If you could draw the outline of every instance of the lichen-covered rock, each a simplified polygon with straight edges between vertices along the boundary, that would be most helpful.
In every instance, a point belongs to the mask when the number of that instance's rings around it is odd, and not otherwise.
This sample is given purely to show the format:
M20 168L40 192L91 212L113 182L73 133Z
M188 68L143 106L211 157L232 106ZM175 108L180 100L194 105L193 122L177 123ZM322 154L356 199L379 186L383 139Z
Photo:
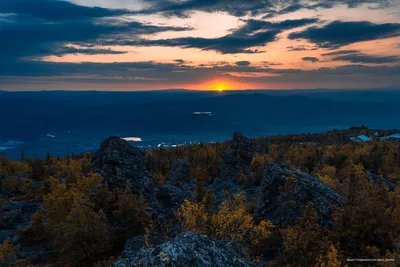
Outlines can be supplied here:
M186 181L185 180L176 182L174 185L167 183L164 185L155 189L150 203L149 210L156 218L157 222L165 226L170 224L172 219L174 218L174 213L183 203L185 199L190 201L194 199L195 184L195 180ZM176 230L177 224L169 225Z
M222 161L220 168L221 178L236 181L239 179L240 172L247 173L249 167L253 157L254 153L254 147L252 141L241 133L235 132L231 144L231 153L225 152L220 153Z
M162 187L155 188L152 201L153 201L152 206L158 215L163 215L162 217L168 218L171 215L178 209L185 199L192 200L194 195L195 185L195 181L190 179L190 163L186 160L178 160L174 165L170 172L169 176L166 183Z
M374 185L376 185L376 184L380 186L384 185L387 186L390 191L394 191L396 188L396 183L393 182L384 177L380 177L377 175L370 172L367 172L367 174L370 179L370 183Z
M218 206L222 204L225 200L232 199L234 196L243 192L245 193L248 200L250 201L256 193L257 191L257 186L245 185L241 185L231 180L226 180L217 178L207 189L211 189L213 193L214 197L214 202L215 206Z
M220 174L222 179L229 180L238 181L239 177L240 169L239 160L230 153L226 152L219 153L222 160L222 164L220 166Z
M129 258L133 257L135 253L145 246L145 238L142 236L138 236L127 240L125 244L124 249L122 253L122 257Z
M38 202L31 200L27 200L25 201L11 201L6 204L0 211L0 230L14 230L12 231L20 230L27 227L30 223L31 217L36 211L38 206Z
M269 220L276 225L281 226L295 222L302 216L304 208L309 201L311 201L319 217L321 225L327 226L331 225L330 217L333 207L342 204L342 197L334 190L328 186L323 184L319 179L309 174L301 172L295 169L290 169L286 164L271 164L267 165L264 171L264 175L257 196L256 213L260 218Z
M235 132L233 136L233 137L231 145L232 155L238 159L242 164L250 164L254 154L254 147L252 142L249 138L238 132Z
M244 266L253 266L247 263L248 256L240 246L231 242L215 241L204 235L192 232L184 232L174 239L153 248L143 247L132 256L128 258L121 259L116 262L114 266L120 267L137 266L149 267L153 266L166 267L180 266L203 267L207 266L222 267L235 266L239 267Z
M168 177L167 182L171 184L175 184L176 182L183 181L188 181L190 178L190 164L188 160L177 160L173 166Z
M110 137L102 142L98 151L93 154L92 161L92 165L94 170L102 175L106 184L112 189L115 188L125 188L128 183L131 187L133 192L138 194L141 193L145 194L152 191L152 177L145 169L145 155L143 151L138 148L132 146L127 142L117 137Z
M42 203L31 200L26 200L22 201L10 201L5 204L3 208L0 208L0 245L7 239L15 246L19 248L19 252L16 258L11 260L4 265L0 264L0 266L11 266L11 262L15 260L24 260L24 262L41 262L53 257L56 253L53 248L38 245L36 246L27 246L23 242L27 227L30 225L32 216L40 207Z

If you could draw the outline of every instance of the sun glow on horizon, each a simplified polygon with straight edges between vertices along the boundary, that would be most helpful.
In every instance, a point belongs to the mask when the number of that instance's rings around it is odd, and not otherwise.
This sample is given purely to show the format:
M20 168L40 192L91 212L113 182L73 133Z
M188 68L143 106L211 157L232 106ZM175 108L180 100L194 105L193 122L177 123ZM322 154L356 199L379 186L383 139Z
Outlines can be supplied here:
M212 90L218 91L219 92L223 92L223 91L232 89L232 85L230 83L226 82L214 82L216 83L212 83L211 86Z

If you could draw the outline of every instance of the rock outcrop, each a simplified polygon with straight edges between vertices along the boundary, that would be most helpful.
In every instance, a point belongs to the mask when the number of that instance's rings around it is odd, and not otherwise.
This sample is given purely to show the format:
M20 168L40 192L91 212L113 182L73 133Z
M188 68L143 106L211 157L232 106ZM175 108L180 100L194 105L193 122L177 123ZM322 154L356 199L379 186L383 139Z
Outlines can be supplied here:
M236 195L244 192L246 196L249 201L255 196L258 188L257 186L247 185L241 185L234 181L230 180L221 179L217 178L207 189L212 190L214 197L214 203L216 207L222 204L225 200L232 199Z
M144 267L157 266L161 267L165 266L189 266L198 267L209 266L220 267L233 266L237 267L252 266L246 261L248 257L240 246L231 242L215 241L204 235L192 232L184 232L174 239L153 248L143 247L134 253L124 252L125 255L131 255L130 257L118 260L114 265L118 267L142 266Z
M391 181L386 178L382 177L382 178L377 175L370 172L367 172L367 174L370 179L370 183L374 185L376 185L376 184L380 186L384 185L387 186L390 191L394 191L396 188L396 183L395 183Z
M0 245L7 239L16 247L18 248L18 253L15 258L10 259L4 263L0 261L0 266L15 266L10 263L16 260L23 260L27 262L43 262L57 254L53 247L33 244L26 244L23 242L27 227L30 225L32 216L37 210L42 203L31 200L25 200L23 201L10 201L5 204L3 208L0 208Z
M93 154L92 161L93 169L104 177L105 183L111 188L125 188L128 183L131 187L133 192L138 194L141 193L145 194L152 191L152 177L145 169L145 155L143 151L138 148L132 146L127 142L117 137L110 137L102 142L98 151Z
M239 180L240 167L238 159L228 152L223 152L219 154L221 155L222 162L220 166L220 175L222 179L228 180L232 180L236 182Z
M145 246L145 238L142 236L139 236L129 239L125 242L124 249L122 253L122 257L126 258L130 258L134 256L141 248Z
M194 179L190 179L190 165L189 161L185 160L178 160L176 162L171 170L166 183L162 186L154 189L154 197L152 205L153 210L156 212L157 217L167 219L172 216L175 211L179 208L185 199L190 200L194 199L195 183Z
M321 225L327 226L331 225L330 217L333 207L341 204L342 200L341 196L334 190L328 186L323 184L320 180L313 176L299 171L295 169L290 169L286 164L272 164L267 165L264 171L264 175L257 196L256 213L260 218L269 220L276 225L281 226L295 222L302 216L304 208L309 201L313 202L313 207L316 209Z
M231 144L231 153L225 152L220 154L223 162L220 167L221 173L221 178L226 179L237 181L239 177L240 172L246 173L252 160L254 153L254 147L251 140L242 134L235 131Z
M195 185L195 181L188 181L186 182L180 182L174 185L168 183L159 188L155 189L155 195L156 199L162 207L160 211L165 214L169 214L174 212L182 204L185 199L192 200L194 195Z
M172 168L168 177L167 182L171 184L174 184L180 181L188 181L190 178L190 164L188 160L177 160Z
M231 145L232 155L236 158L237 158L240 164L246 165L250 164L254 154L254 147L251 140L242 134L237 132L235 132L233 136L232 142Z
M29 226L31 220L31 216L35 213L37 209L38 203L32 200L31 200L17 202L11 201L6 204L0 211L0 243L2 243L5 239L9 238L13 242L17 242L19 238L19 230L22 230L28 226Z

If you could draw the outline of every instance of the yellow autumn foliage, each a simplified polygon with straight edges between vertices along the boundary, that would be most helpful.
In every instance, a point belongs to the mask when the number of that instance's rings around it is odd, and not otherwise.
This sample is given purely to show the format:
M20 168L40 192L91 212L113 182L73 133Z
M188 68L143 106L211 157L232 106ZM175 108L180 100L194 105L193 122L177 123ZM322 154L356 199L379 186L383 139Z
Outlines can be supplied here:
M0 245L0 264L2 263L6 263L7 261L8 260L14 258L16 255L16 250L12 244L9 239L6 239L2 245Z
M272 231L275 227L271 222L262 221L258 224L256 224L251 213L249 211L246 202L245 194L237 194L233 199L224 201L216 212L207 213L203 204L201 203L193 203L186 200L176 214L182 224L183 230L199 232L207 235L215 239L230 240L247 245L256 245L263 241L267 240L270 236Z

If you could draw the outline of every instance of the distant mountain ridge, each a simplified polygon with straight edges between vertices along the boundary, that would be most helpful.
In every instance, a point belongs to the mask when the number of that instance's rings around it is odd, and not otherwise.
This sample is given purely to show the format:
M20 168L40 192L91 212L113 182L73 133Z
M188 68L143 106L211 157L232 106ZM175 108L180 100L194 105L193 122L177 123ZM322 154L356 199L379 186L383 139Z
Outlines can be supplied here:
M178 143L193 141L220 140L235 131L240 131L249 136L315 132L337 129L343 129L363 124L369 127L387 129L400 128L399 115L400 91L387 90L382 92L374 91L323 92L315 93L307 92L285 95L281 92L249 91L232 92L170 91L142 92L97 92L93 91L77 92L60 91L44 92L1 93L0 102L0 113L5 115L2 119L2 131L0 131L0 140L17 140L36 144L28 150L33 151L37 149L50 151L41 140L48 138L48 134L55 136L48 145L60 147L61 151L78 151L83 149L75 146L92 147L100 140L110 135L125 137L139 137L148 141L150 136L161 143L164 136L173 136ZM196 115L195 112L211 112L212 115ZM211 138L215 135L220 137L217 139Z

